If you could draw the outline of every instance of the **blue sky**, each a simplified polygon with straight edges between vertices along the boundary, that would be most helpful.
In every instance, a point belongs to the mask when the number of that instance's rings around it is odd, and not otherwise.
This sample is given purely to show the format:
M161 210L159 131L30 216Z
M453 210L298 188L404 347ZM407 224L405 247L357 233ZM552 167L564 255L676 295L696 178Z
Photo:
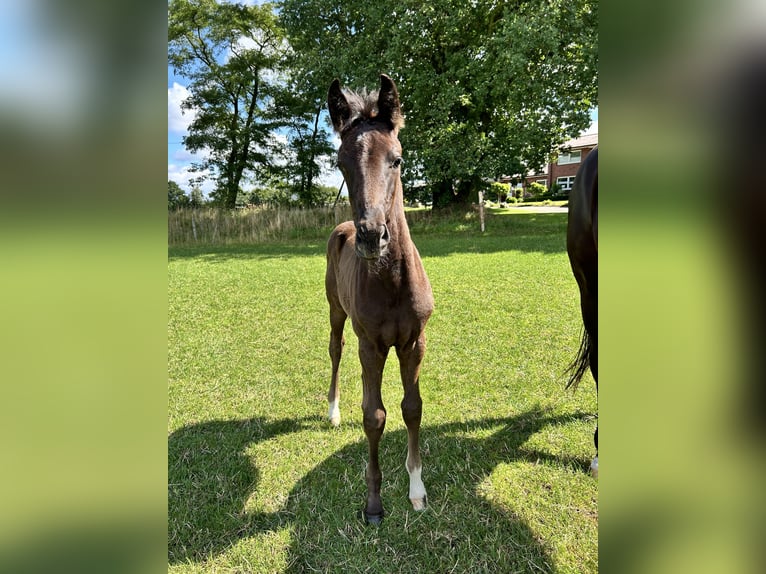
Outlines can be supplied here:
M185 78L176 76L170 67L168 73L168 179L177 182L186 192L190 191L189 178L197 175L189 171L191 164L200 159L199 154L193 154L186 150L182 143L182 138L187 132L187 128L192 116L190 112L183 113L180 106L181 102L189 95L185 87L188 83ZM202 186L203 191L207 194L213 189L212 181L206 181Z

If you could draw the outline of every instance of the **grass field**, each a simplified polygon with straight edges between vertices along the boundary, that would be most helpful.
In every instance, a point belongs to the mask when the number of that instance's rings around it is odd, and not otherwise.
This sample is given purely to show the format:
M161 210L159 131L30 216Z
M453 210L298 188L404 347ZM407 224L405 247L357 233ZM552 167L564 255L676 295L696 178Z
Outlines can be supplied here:
M401 390L395 353L391 353L384 376L383 398L389 414L381 445L382 495L387 517L379 528L364 525L358 516L365 499L366 442L361 423L361 384L356 339L347 323L345 355L341 364L341 427L334 430L326 419L326 394L330 376L328 307L324 295L324 246L329 227L299 239L250 245L172 247L169 251L169 508L168 555L170 572L324 572L426 573L597 572L598 484L588 473L598 400L589 374L577 392L565 391L563 372L578 347L580 328L578 297L565 252L565 214L490 214L484 235L470 216L448 220L421 219L410 226L434 290L436 309L427 328L428 346L420 378L424 409L421 440L428 509L415 514L407 498L406 431L399 410Z

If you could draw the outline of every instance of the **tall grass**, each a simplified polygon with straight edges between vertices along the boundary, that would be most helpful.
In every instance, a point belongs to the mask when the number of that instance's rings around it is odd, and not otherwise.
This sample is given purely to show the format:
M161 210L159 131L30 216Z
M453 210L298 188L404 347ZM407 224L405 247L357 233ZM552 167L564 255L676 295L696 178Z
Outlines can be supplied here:
M180 209L168 213L168 245L195 245L258 243L279 240L313 238L327 234L336 224L351 218L349 205L339 205L334 208L328 207L309 209L285 208L265 208L230 210L210 208L194 209Z
M307 240L314 241L325 240L336 225L353 217L348 203L335 206L308 209L292 208L262 208L231 210L211 208L174 210L168 213L168 245L173 246L258 244L294 240ZM414 234L449 234L469 232L479 229L478 215L475 210L469 208L434 212L429 209L413 209L406 212L407 221ZM512 224L507 217L495 217L494 231L507 232ZM508 211L489 209L488 216L508 214ZM487 231L492 234L491 224Z

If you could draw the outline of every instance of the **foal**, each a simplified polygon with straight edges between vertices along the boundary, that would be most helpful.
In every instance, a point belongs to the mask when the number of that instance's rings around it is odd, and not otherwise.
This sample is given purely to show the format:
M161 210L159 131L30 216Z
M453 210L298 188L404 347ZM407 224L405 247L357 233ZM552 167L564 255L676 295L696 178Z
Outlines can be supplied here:
M425 509L426 493L421 477L419 442L422 402L419 391L419 373L426 346L424 327L433 310L432 291L417 250L411 239L405 218L400 174L402 150L397 135L403 121L396 85L387 75L380 75L380 91L372 94L342 91L337 78L329 88L328 105L334 129L342 138L337 161L347 184L353 220L338 225L332 233L327 245L326 295L330 308L331 331L329 349L332 365L332 375L328 396L330 421L337 426L340 422L338 369L344 344L343 329L348 316L359 341L359 356L362 368L363 394L362 400L363 424L369 447L369 458L366 470L367 496L364 517L367 522L379 524L383 516L380 490L382 477L378 457L379 443L386 423L386 412L381 395L382 376L389 349L394 346L398 357L404 392L401 410L408 432L406 467L410 477L409 497L415 510Z

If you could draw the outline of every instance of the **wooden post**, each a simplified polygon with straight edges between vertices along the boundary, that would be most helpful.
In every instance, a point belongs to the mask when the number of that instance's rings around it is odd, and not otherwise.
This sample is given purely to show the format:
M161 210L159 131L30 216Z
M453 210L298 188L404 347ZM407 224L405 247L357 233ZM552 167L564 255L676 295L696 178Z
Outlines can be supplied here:
M480 224L482 234L485 230L484 209L484 204L483 191L478 191L478 200L479 206Z

